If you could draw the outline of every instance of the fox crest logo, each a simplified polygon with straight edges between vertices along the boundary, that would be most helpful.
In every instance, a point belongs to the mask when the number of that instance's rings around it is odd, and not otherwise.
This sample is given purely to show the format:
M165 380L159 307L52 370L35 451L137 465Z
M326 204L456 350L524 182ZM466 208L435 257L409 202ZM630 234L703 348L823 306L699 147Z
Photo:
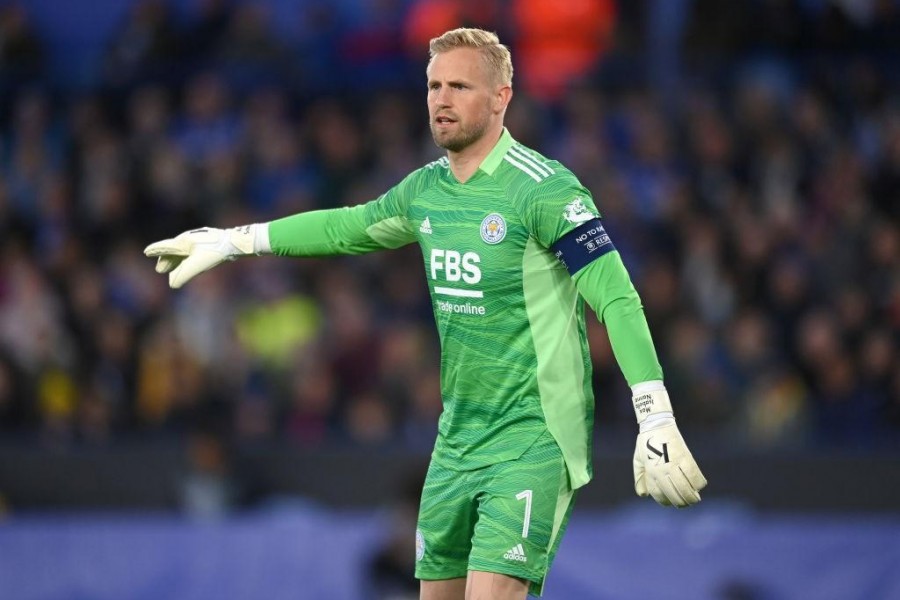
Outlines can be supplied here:
M485 217L481 225L481 236L484 242L492 245L497 244L503 240L507 231L506 223L501 214L493 213Z
M592 214L585 204L583 198L579 197L575 197L572 201L565 206L563 216L570 222L577 224L583 223L597 217L593 214Z

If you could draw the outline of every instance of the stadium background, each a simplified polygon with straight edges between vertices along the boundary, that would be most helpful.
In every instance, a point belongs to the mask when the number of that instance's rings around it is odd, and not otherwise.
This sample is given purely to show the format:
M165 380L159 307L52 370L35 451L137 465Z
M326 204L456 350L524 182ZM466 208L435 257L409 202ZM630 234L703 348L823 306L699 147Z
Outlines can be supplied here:
M440 410L435 333L417 249L317 261L257 258L222 266L175 294L140 251L146 244L198 225L234 226L315 208L355 204L374 197L438 154L427 130L423 75L429 37L462 23L496 30L513 49L516 94L506 122L517 139L567 163L591 190L642 296L682 429L711 483L701 507L670 512L633 498L630 459L635 430L629 395L599 324L590 326L597 398L596 479L585 491L549 582L548 598L900 598L900 6L893 0L649 0L645 2L518 0L231 1L221 0L0 1L0 597L21 599L192 598L407 598L415 499Z

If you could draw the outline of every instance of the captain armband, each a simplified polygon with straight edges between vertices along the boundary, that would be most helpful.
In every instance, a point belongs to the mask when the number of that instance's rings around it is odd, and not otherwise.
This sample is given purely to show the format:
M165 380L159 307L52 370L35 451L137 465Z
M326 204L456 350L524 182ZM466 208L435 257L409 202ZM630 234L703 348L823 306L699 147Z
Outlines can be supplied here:
M573 230L566 234L551 246L551 250L560 262L566 267L570 274L574 275L591 262L616 249L599 219L595 218L582 224Z

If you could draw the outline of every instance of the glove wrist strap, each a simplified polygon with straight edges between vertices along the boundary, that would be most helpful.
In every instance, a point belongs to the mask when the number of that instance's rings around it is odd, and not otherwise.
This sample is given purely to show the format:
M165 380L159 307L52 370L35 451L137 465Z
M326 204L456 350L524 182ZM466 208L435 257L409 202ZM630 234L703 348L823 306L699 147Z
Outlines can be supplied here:
M256 255L263 255L272 254L271 245L269 235L269 223L259 223L252 226L254 236L253 239L253 250Z
M235 250L231 255L232 257L255 254L256 255L271 254L271 248L268 233L268 223L263 223L240 226L227 230L228 241Z
M639 425L639 432L642 433L662 428L663 427L675 424L675 420L672 412L660 412L647 416Z
M658 380L640 383L632 386L632 402L638 424L643 424L650 416L659 415L672 418L673 414L673 409L668 394L662 381Z

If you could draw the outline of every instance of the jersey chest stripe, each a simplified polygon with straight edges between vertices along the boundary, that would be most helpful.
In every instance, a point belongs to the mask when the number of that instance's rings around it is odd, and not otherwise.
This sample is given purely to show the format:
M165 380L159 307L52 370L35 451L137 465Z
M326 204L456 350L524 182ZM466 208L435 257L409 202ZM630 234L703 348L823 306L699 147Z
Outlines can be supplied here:
M537 182L541 182L543 178L530 169L523 164L517 161L508 154L506 154L503 159L527 174L533 179Z
M438 294L458 297L479 298L483 298L483 292L479 290L473 290L436 286L434 288L434 293Z
M542 175L549 176L555 172L548 166L539 162L536 158L528 154L523 150L513 145L509 150L516 158L528 164L536 171Z

